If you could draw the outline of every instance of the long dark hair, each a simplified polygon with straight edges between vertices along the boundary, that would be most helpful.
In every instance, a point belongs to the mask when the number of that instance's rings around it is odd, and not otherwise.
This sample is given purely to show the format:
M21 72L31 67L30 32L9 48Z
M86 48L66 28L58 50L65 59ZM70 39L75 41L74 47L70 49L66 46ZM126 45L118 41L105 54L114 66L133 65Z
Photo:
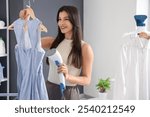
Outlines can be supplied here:
M63 11L65 11L68 15L69 20L71 23L73 27L72 32L73 30L72 39L73 39L72 44L72 48L70 53L68 57L68 63L72 64L73 65L77 68L80 68L82 64L82 54L81 45L81 41L83 38L82 39L81 26L80 19L78 11L76 7L72 6L63 6L58 10L57 15L57 23L59 19L59 13ZM59 27L58 28L58 34L52 45L50 49L52 48L56 48L59 44L60 43L64 40L65 36L62 32L61 34L61 31Z

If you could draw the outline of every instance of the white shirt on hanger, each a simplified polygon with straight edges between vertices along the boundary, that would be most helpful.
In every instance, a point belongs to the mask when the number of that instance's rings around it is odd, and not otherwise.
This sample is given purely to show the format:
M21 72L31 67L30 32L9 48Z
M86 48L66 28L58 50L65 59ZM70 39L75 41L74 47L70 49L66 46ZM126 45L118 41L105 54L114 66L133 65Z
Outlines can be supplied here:
M124 88L122 88L123 90L123 99L150 99L150 41L146 39L142 38L139 38L138 33L144 31L146 33L144 25L142 28L141 26L136 28L138 29L134 32L130 33L130 34L125 36L124 38L128 40L127 42L122 45L121 54L121 79L120 81Z

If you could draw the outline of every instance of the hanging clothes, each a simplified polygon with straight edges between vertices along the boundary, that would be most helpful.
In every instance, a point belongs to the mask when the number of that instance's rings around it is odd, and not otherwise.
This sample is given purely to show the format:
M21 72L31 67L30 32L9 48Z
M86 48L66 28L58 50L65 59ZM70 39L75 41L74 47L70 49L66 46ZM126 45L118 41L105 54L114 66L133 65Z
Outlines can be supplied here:
M147 32L146 29L144 21L146 20L147 16L145 15L135 15L134 17L137 25L136 30L133 32L124 34L123 39L124 39L123 43L121 47L120 60L120 70L119 74L115 83L116 86L115 87L116 92L115 93L115 99L119 99L138 100L146 100L150 99L150 41L144 38L140 38L138 35L138 33L143 32Z
M13 24L17 42L17 44L15 47L15 51L17 66L18 69L17 74L17 81L18 95L18 99L21 100L47 100L48 98L45 82L43 74L43 64L42 62L45 52L41 47L41 32L39 28L39 26L41 23L37 18L30 20L28 20L26 21L20 18L13 23Z
M123 85L124 89L123 88L124 99L150 99L150 41L146 39L138 37L137 33L133 34L132 34L126 37L126 40L128 37L129 41L123 44L121 52L121 73Z

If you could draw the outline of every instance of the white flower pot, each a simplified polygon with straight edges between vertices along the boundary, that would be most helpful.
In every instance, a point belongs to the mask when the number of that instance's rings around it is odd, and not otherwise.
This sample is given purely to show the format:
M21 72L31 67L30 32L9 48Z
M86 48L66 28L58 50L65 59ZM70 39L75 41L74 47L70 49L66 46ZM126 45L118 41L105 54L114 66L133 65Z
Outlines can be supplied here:
M102 100L107 100L107 94L109 93L105 92L103 93L99 92L99 99Z

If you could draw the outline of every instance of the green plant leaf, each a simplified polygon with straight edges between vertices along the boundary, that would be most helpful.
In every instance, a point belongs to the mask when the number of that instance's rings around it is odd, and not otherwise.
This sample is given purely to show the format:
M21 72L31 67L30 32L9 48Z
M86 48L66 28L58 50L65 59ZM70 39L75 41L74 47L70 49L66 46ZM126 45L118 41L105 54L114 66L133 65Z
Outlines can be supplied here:
M103 78L99 79L99 80L97 84L96 83L96 88L101 92L105 92L105 91L110 89L110 84L111 86L110 81L110 77L106 78L108 79L101 79Z

